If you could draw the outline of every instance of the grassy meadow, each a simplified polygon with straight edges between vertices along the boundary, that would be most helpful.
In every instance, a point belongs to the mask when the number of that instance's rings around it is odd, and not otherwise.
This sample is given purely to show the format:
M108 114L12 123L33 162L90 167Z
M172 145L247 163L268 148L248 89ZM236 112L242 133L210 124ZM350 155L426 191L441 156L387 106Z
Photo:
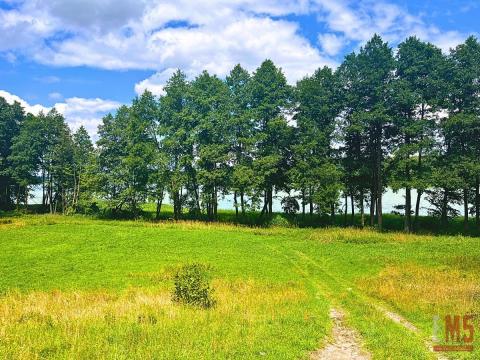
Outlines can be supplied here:
M111 221L79 216L25 215L0 218L0 359L308 359L311 352L321 347L328 341L332 324L328 314L331 307L341 308L346 313L346 323L360 334L365 349L378 359L435 359L426 344L432 336L434 315L480 313L480 238L463 236L411 235L396 232L380 233L370 230L331 228L245 227L232 224L185 221ZM179 266L195 262L209 265L217 306L208 310L172 303L171 296L174 275ZM414 333L386 317L382 309L400 314L420 330ZM480 358L480 328L478 326L473 353L450 353L451 358Z

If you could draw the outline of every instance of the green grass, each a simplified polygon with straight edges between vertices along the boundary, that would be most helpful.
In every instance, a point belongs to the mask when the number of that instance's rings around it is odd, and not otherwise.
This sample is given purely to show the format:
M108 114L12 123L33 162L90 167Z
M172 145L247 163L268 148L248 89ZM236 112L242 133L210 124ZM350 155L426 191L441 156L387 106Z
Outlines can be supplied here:
M362 336L365 349L378 359L434 359L424 344L432 336L433 316L451 313L480 313L480 237L410 235L353 229L255 228L213 223L126 221L99 220L78 216L69 217L33 215L0 219L0 359L50 358L54 359L91 358L126 359L258 358L281 359L308 358L310 352L322 346L328 338L331 325L328 315L330 307L340 307L346 314L346 322ZM193 262L210 265L217 306L207 311L170 302L174 274L179 266ZM385 317L379 306L401 314L421 330L416 335ZM480 335L476 335L474 354L454 354L454 357L480 358Z

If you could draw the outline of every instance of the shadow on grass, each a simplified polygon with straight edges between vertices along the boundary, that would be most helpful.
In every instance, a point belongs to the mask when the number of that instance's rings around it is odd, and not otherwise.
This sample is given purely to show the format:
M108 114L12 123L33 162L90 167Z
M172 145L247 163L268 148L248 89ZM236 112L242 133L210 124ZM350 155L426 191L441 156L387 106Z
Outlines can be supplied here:
M233 210L219 210L215 220L209 219L206 214L192 214L185 211L179 220L215 222L253 227L269 227L273 226L286 227L309 228L340 227L361 227L361 219L359 214L353 217L349 214L346 218L343 214L336 214L334 217L316 214L298 214L290 215L282 213L275 213L267 215L256 212L237 213ZM127 211L114 211L103 204L95 204L94 208L85 209L79 214L103 220L140 220L153 222L166 221L174 221L172 205L163 205L159 218L156 218L155 204L145 204L137 214ZM439 218L431 216L418 216L415 233L437 235L451 235L480 236L480 229L475 222L475 219L470 219L467 232L464 228L463 217L451 219L446 226L443 226ZM395 214L383 214L383 230L389 232L400 232L404 230L404 216ZM49 210L39 205L30 205L27 209L23 208L19 210L5 211L0 211L0 218L20 216L27 214L46 214ZM364 222L367 226L370 222L370 215L365 215Z

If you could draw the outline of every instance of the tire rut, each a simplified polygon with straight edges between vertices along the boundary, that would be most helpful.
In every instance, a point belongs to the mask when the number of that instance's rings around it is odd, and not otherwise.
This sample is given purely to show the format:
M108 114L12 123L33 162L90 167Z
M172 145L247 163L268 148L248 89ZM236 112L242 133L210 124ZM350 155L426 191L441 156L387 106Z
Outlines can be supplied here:
M310 360L367 360L371 359L371 355L363 350L359 344L360 342L358 334L352 329L345 326L343 322L344 314L339 310L332 308L330 311L330 317L332 320L334 325L332 331L332 340L324 348L311 353Z

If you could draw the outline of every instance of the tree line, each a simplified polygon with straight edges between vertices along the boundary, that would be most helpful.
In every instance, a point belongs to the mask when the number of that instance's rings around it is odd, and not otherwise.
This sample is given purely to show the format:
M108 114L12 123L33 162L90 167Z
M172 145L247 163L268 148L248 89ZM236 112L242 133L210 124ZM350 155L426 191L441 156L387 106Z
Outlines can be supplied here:
M219 198L232 193L237 217L256 209L263 215L272 214L274 194L283 193L282 205L286 212L332 216L339 212L351 211L352 221L357 209L363 227L369 213L369 223L381 229L383 224L382 197L387 188L403 192L405 200L397 209L404 214L406 232L414 230L419 216L421 198L425 197L430 205L429 212L446 224L449 218L460 215L456 207L462 205L466 228L472 215L480 228L480 44L473 36L446 54L432 44L410 36L394 50L376 34L365 46L347 56L336 71L324 66L290 87L281 69L266 59L252 75L238 64L224 80L205 71L189 82L180 69L166 82L163 95L156 97L147 91L102 120L95 146L83 126L72 134L63 117L55 109L37 116L26 114L19 103L9 104L0 97L0 209L8 209L28 204L33 187L41 187L43 207L48 211L65 213L85 210L101 198L113 213L128 212L137 217L144 202L156 202L158 218L166 193L172 202L175 220L186 212L216 220Z

